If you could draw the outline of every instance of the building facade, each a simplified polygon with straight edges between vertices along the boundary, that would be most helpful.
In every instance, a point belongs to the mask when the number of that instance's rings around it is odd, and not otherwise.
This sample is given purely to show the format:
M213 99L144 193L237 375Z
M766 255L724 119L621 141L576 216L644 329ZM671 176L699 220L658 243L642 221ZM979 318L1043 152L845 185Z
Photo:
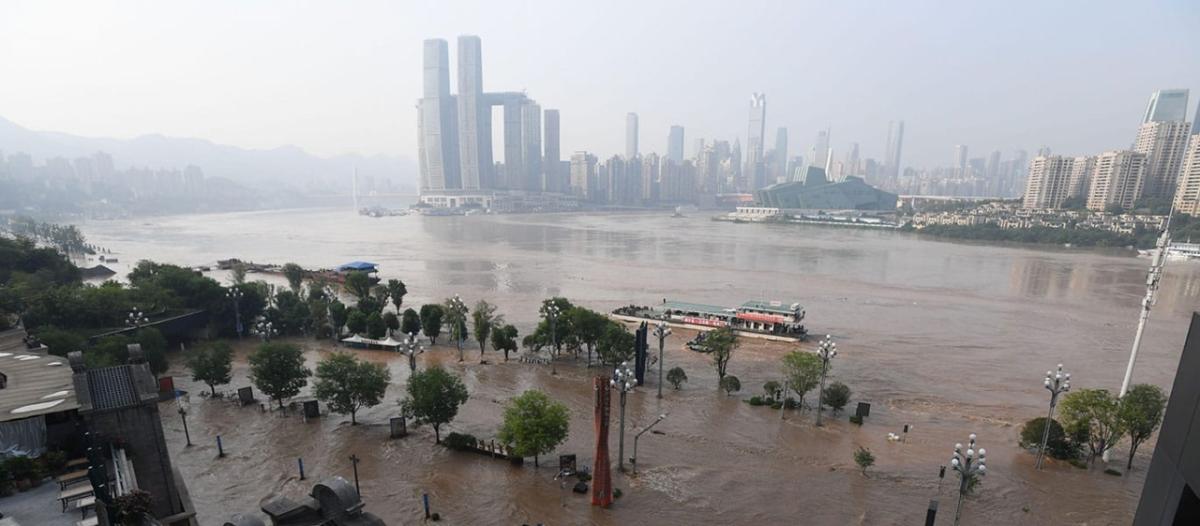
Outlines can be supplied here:
M1194 216L1200 216L1200 135L1192 135L1185 153L1179 182L1174 201L1175 211Z
M749 104L749 120L747 149L743 174L745 181L743 188L752 191L759 189L765 185L764 143L765 133L765 116L766 108L765 93L753 93Z
M1127 209L1132 208L1137 199L1141 196L1146 172L1146 155L1138 152L1123 150L1103 153L1096 157L1095 165L1092 175L1086 203L1088 209L1102 211L1113 204Z
M625 145L625 157L631 159L637 157L639 151L638 147L639 143L638 134L638 115L632 112L627 114L625 125L626 130Z
M1186 112L1189 93L1188 89L1171 89L1156 91L1151 97L1142 123L1182 121L1186 120Z
M1133 150L1146 155L1147 163L1143 196L1158 199L1171 200L1174 196L1185 149L1188 143L1189 123L1180 121L1154 121L1142 124L1139 129Z
M1057 156L1035 157L1030 163L1029 174L1023 199L1023 207L1029 209L1051 209L1060 208L1062 204L1069 196L1070 181L1074 166L1075 159L1070 157Z
M667 151L667 158L677 163L681 163L684 159L684 127L677 125L671 125L669 133Z

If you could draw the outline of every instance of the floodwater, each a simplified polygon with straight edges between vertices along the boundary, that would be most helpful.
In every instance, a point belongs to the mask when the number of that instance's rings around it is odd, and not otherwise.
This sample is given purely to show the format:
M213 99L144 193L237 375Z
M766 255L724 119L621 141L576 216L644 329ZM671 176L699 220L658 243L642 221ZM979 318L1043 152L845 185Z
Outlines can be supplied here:
M202 399L177 364L178 383L193 392L189 425L195 446L184 449L181 420L163 404L168 443L185 476L204 525L217 525L234 512L257 512L261 499L275 492L298 498L321 476L351 476L350 455L360 456L359 475L367 508L395 525L420 521L422 492L449 524L920 524L930 499L940 500L939 523L951 523L957 488L951 472L940 486L937 471L971 432L988 451L988 476L963 506L963 524L1129 524L1153 446L1142 446L1133 471L1122 478L1051 462L1042 473L1032 470L1033 457L1016 446L1021 422L1044 414L1049 394L1040 386L1045 370L1064 362L1076 388L1119 388L1134 331L1148 262L1127 253L971 244L928 240L904 233L788 225L737 224L651 213L367 218L346 210L317 209L95 222L82 225L89 240L119 253L121 271L140 257L194 266L229 258L321 268L360 259L379 263L382 277L404 279L412 306L459 294L470 304L483 297L525 333L534 325L540 299L557 294L597 310L669 299L732 305L755 297L803 303L810 331L833 334L840 348L830 378L850 385L854 401L872 402L871 415L861 428L839 415L817 429L812 412L781 414L742 401L779 376L778 357L789 346L747 340L728 367L745 389L731 398L717 391L715 373L704 357L683 348L687 330L667 340L666 367L681 365L690 378L683 388L656 399L654 378L628 396L627 429L639 429L663 412L667 418L639 441L639 476L613 475L624 495L607 511L590 507L588 498L560 490L552 457L536 469L434 446L432 429L422 428L403 439L389 440L387 426L408 375L406 360L384 352L358 352L367 359L387 363L394 376L385 404L360 412L358 427L336 414L306 423L299 418ZM473 341L463 365L452 348L439 345L421 357L421 368L437 362L463 376L472 395L449 430L494 437L504 401L529 388L541 388L572 408L571 434L559 452L576 454L588 466L593 452L590 375L600 372L566 360L553 376L548 366L504 362L490 350L483 366ZM1171 262L1138 361L1135 380L1170 388L1190 314L1200 303L1200 265ZM877 463L862 476L851 458L858 445L872 449ZM305 341L310 366L333 349L328 343ZM245 343L235 367L234 387L246 385ZM914 426L903 444L886 440L906 424ZM216 460L215 436L220 434L230 455ZM297 481L296 458L303 457L309 480ZM612 436L609 449L615 462L618 441ZM632 431L627 435L626 457L632 456Z

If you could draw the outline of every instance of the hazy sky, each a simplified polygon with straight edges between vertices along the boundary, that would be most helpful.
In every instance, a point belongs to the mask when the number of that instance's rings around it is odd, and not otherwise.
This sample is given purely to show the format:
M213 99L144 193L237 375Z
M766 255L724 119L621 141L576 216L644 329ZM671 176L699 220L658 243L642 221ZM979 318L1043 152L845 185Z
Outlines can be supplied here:
M456 35L477 33L483 40L484 90L525 90L544 107L562 110L562 151L586 149L605 157L623 151L624 117L629 110L640 114L642 151L664 152L669 125L684 125L688 156L696 137L746 138L749 93L767 93L768 146L778 125L790 128L792 153L807 152L818 129L831 125L835 154L840 158L850 142L859 142L864 156L882 157L888 120L906 119L905 162L920 166L950 164L955 143L968 144L972 157L1046 145L1061 153L1080 154L1129 147L1151 91L1162 88L1192 88L1192 109L1200 97L1200 1L1181 1L815 2L688 1L582 2L284 2L280 1L124 2L1 1L0 6L0 115L28 127L94 136L129 137L149 133L202 138L255 149L294 144L321 155L353 152L416 155L416 100L421 94L421 40L438 36L450 41L453 73Z

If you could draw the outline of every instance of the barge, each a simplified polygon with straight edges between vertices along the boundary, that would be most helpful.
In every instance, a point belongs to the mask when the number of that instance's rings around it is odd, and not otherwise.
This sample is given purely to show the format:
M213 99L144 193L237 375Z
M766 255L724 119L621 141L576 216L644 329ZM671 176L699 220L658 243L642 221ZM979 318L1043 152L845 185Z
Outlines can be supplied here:
M615 319L632 322L665 323L670 326L705 331L726 327L732 328L738 335L780 341L804 341L808 334L804 325L805 309L798 303L752 300L735 307L730 307L664 300L661 304L654 306L642 306L630 305L615 309L610 315Z

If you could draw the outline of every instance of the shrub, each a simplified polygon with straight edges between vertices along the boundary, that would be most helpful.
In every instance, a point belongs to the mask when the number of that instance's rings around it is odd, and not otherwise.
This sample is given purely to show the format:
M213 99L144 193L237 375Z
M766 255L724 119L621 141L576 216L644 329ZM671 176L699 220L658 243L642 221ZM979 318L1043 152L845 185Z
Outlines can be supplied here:
M448 435L446 440L443 442L445 446L458 451L470 450L475 448L478 442L475 436L469 434L452 432Z
M623 493L621 489L619 488L614 488L613 491L613 495L614 499L617 498L621 498L621 497Z
M861 416L855 415L851 415L850 414L849 419L850 422L861 426L863 424L863 420Z
M680 367L675 367L667 372L667 380L673 387L676 390L680 389L681 384L686 382L688 379L684 370Z
M841 382L834 382L826 387L822 395L822 400L823 404L828 406L836 413L842 410L849 401L851 394L850 388Z
M730 395L735 392L740 391L741 387L740 381L736 376L730 375L721 379L719 383L721 388L726 391L727 395Z
M1122 472L1119 471L1113 468L1106 468L1104 471L1105 474L1115 476L1122 476Z
M1046 454L1055 459L1066 460L1079 457L1082 444L1073 441L1066 434L1060 423L1055 420L1051 420L1049 437L1047 443ZM1019 444L1022 448L1036 451L1040 446L1046 420L1045 416L1028 420L1021 429Z
M784 401L784 405L789 409L797 409L801 407L800 402L793 398L789 397Z
M49 451L40 458L42 466L42 472L48 474L54 474L61 473L65 466L68 460L66 454L61 451Z
M116 514L116 524L132 526L143 524L143 517L150 512L152 504L152 496L147 492L135 489L129 493L115 498L114 503Z
M753 406L760 406L764 405L764 401L762 397L756 395L751 397L748 401L749 404Z
M34 459L23 456L16 456L5 461L5 466L12 480L17 481L22 481L26 480L35 482L42 479L38 464Z

